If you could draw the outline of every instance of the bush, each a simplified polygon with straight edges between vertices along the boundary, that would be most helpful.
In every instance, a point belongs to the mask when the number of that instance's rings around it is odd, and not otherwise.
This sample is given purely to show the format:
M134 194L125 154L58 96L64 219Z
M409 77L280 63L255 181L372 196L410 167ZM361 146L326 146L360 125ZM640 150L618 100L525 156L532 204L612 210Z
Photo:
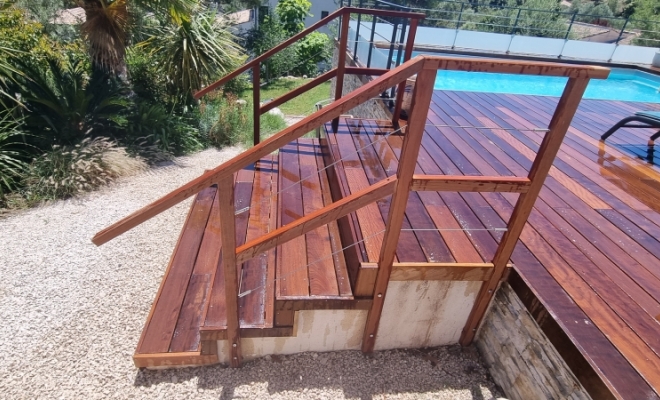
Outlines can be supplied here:
M24 145L15 139L24 134L20 130L21 121L15 120L10 110L5 110L0 113L0 204L4 202L3 200L8 193L16 189L27 165L23 160L25 154L20 150Z
M89 191L111 182L118 177L129 175L144 170L146 165L141 159L130 157L126 151L107 138L86 138L80 144L73 146L60 146L56 145L48 152L34 159L28 168L26 173L24 195L29 205L45 200L67 198L82 192Z
M318 65L321 63L327 63L331 60L332 54L332 43L329 37L325 34L318 32L313 32L297 43L295 48L298 63L293 72L296 75L303 76L301 75L313 76L318 73Z
M219 97L212 102L203 106L200 121L200 128L207 136L210 143L218 147L240 144L251 146L253 142L253 126L252 105L248 102L240 102L236 96L230 94L223 97ZM282 117L274 114L266 113L260 117L261 137L264 138L278 132L287 126Z
M267 15L258 28L251 29L246 36L246 48L256 56L260 55L275 47L286 40L288 36L282 25L275 15ZM289 46L268 59L261 64L261 75L262 81L268 81L287 74L295 67L297 61L295 46Z

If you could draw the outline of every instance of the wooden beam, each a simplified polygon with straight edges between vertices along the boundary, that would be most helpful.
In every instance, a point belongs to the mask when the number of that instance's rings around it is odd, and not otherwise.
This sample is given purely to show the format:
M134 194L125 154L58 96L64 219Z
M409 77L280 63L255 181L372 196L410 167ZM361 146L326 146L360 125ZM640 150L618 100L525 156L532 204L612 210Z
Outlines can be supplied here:
M147 354L134 354L133 359L134 363L137 368L153 368L160 367L183 366L197 366L215 364L219 362L218 356L217 354L207 355L203 355L199 352L183 352L179 353L169 353Z
M261 106L259 113L263 114L280 105L294 98L335 77L337 73L337 69L335 68L321 75L309 82Z
M344 76L346 65L346 58L348 35L350 17L350 13L343 13L341 20L341 29L339 39L338 58L336 79L335 96L335 100L339 100L343 94L343 88Z
M439 57L429 56L425 56L427 61L424 65L425 69L437 70L439 69L475 72L490 72L529 75L558 76L573 78L588 78L605 79L609 75L610 69L603 67L533 61L506 60L500 59L482 58Z
M345 13L345 9L339 9L297 34L247 63L246 64L194 94L194 98L198 99L234 78L250 69L255 65L263 62L285 48L306 36L317 29L327 24Z
M494 265L491 263L394 263L390 281L397 281L426 280L449 281L486 281L492 276Z
M412 19L409 30L408 35L404 57L403 63L407 62L412 55L417 28L419 20L417 19ZM402 105L406 82L399 83L396 96L395 107L393 114L393 125L397 126L399 121Z
M92 242L97 245L101 245L177 204L207 187L212 185L277 150L284 145L319 127L328 121L340 116L365 101L379 95L384 90L418 72L422 69L424 58L419 56L409 62L366 84L359 89L348 94L332 104L317 111L306 118L265 140L258 145L229 160L212 170L193 180L99 232L93 237Z
M436 71L424 69L418 73L417 80L413 97L412 111L408 122L406 135L404 137L397 173L398 183L391 200L385 234L382 245L379 258L379 266L374 291L374 298L372 306L368 314L362 344L362 352L369 353L373 351L377 334L393 263L410 191L409 190L412 181L433 91Z
M221 224L222 260L223 266L226 302L228 351L230 358L230 365L238 368L241 364L241 354L240 329L238 299L238 282L237 265L235 253L236 243L235 215L234 194L233 177L228 177L219 182L218 189L220 217Z
M316 211L293 222L247 243L237 249L237 263L242 263L266 251L313 230L393 193L397 180L396 176L392 176Z
M258 63L253 66L253 146L259 144L260 140L260 76L260 64Z
M549 129L541 144L528 176L531 182L528 192L520 195L508 223L507 230L503 236L493 259L494 271L490 279L482 285L473 308L464 328L459 343L465 347L471 343L499 284L504 275L505 269L547 176L588 84L590 78L570 78L567 83L550 122Z
M526 193L531 183L528 177L508 177L486 176L457 176L435 175L414 175L410 190L417 191L442 191L465 192L503 192Z

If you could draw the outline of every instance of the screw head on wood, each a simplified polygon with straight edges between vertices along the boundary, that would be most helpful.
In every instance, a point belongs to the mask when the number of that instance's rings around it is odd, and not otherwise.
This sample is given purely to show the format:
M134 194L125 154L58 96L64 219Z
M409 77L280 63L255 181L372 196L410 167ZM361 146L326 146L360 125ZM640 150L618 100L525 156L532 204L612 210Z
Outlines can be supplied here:
M237 347L237 344L235 343L231 345L235 348Z
M377 296L379 298L383 297L381 296L383 295L379 293Z
M372 338L375 336L372 334L370 334L369 337Z

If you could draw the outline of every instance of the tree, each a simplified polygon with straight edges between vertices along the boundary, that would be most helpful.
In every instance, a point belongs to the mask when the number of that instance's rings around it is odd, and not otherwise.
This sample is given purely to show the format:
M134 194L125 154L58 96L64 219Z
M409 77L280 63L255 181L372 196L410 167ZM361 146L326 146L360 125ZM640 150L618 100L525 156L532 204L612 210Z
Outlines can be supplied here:
M631 17L632 21L632 27L642 30L640 37L634 41L634 43L641 46L660 47L660 3L656 0L635 0L634 7L634 11Z
M215 12L202 12L197 14L190 20L181 19L173 23L157 29L150 38L140 45L147 48L163 68L165 76L171 89L171 94L181 97L186 103L190 103L192 93L200 89L205 85L236 68L243 60L241 47L234 42L235 38L229 31L223 19L216 18Z
M185 20L189 21L193 9L198 6L198 0L77 0L78 5L85 10L86 20L81 27L81 33L88 43L90 55L94 67L124 76L126 72L125 55L131 26L133 21L132 17L142 11L148 11L178 22Z
M304 19L308 16L312 16L309 12L311 8L311 3L307 0L280 0L276 7L276 13L286 32L291 36L292 36L304 29Z

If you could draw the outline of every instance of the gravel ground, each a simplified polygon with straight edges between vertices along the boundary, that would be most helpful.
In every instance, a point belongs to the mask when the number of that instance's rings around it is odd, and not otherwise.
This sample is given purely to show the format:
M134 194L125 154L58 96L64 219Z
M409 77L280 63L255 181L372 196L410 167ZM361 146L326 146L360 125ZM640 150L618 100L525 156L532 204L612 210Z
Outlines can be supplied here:
M236 154L240 149L230 148L223 151L208 150L130 178L79 199L59 202L0 219L0 318L0 398L31 398L83 399L106 398L149 398L178 399L185 398L362 399L490 399L500 395L474 350L449 347L426 350L383 351L367 358L359 352L309 353L291 356L274 356L249 362L241 369L229 369L223 366L156 371L138 370L133 365L131 357L191 200L182 203L101 247L96 247L89 241L95 232Z

